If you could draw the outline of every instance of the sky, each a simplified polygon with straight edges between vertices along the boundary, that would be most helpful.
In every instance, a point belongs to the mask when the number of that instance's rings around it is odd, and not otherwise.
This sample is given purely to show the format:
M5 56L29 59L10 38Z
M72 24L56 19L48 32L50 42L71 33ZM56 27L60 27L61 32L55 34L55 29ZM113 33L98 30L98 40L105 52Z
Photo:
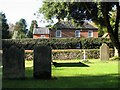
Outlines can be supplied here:
M26 20L27 24L27 26L28 30L31 24L32 19L33 20L37 20L39 28L40 27L45 27L43 26L50 24L48 23L39 22L43 19L44 16L42 15L38 18L33 14L35 13L39 10L40 6L41 8L43 4L42 1L43 0L0 0L0 12L1 12L5 13L7 21L9 22L7 23L11 23L14 24L22 18ZM56 19L55 22L57 22Z
M43 20L44 16L42 15L38 18L33 14L36 13L39 9L40 8L41 8L43 4L42 1L43 0L0 0L0 12L3 11L1 12L5 13L7 21L9 22L7 23L11 23L14 24L22 18L26 20L27 24L27 29L29 29L31 24L32 19L33 20L37 20L39 28L40 27L45 27L45 26L50 24L48 23L44 23L39 21ZM54 23L58 22L56 21L58 20L54 19Z

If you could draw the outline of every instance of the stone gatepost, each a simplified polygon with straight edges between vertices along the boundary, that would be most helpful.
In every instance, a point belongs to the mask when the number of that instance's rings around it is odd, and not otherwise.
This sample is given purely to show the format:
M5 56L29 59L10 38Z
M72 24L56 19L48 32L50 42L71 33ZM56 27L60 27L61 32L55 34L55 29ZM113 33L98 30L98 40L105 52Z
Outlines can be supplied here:
M100 61L105 61L109 60L109 48L104 42L100 48Z
M25 68L24 53L24 49L20 49L16 48L18 47L12 46L8 49L4 49L3 51L3 55L2 58L3 56L2 60L3 64L2 62L3 66L3 78L7 78L11 79L18 78L19 79L20 78L24 78L25 76Z
M46 79L51 78L51 60L52 62L51 57L51 48L47 46L39 46L35 48L34 51L34 77L40 79Z

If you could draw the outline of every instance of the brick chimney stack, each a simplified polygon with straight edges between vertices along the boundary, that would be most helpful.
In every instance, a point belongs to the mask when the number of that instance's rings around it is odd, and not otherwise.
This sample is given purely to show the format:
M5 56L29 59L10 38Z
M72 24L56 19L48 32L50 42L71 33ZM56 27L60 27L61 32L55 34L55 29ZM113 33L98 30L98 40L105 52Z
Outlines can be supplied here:
M34 28L36 28L36 24L34 24Z

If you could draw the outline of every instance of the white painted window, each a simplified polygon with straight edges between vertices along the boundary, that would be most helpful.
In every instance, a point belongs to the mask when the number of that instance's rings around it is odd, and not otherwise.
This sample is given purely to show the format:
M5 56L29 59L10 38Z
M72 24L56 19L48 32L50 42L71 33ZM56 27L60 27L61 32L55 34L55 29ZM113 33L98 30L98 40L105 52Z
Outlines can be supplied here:
M88 32L88 37L93 37L93 32L94 31L90 30Z
M56 37L61 37L61 30L57 30L56 33Z
M75 32L75 37L80 37L80 32L81 31L77 30Z
M41 38L45 38L45 35L41 35Z

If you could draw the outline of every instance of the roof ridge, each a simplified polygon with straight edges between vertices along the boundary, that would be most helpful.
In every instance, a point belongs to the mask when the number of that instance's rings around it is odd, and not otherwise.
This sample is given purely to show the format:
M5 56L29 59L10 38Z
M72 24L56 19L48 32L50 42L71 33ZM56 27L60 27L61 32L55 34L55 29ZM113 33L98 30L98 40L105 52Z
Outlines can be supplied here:
M97 29L99 28L95 26L92 24L88 22L90 21L83 21L83 25L81 27L81 25L77 27L78 26L74 25L75 24L71 21L60 21L56 23L52 26L54 27L61 28L84 28L82 27L89 28L97 28Z

